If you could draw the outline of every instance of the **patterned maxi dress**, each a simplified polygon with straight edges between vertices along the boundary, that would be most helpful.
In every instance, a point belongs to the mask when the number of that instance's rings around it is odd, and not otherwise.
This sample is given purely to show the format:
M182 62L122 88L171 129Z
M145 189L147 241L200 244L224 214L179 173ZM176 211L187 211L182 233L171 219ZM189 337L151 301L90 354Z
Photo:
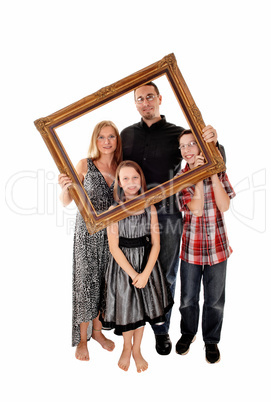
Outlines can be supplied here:
M73 311L72 334L72 346L76 346L80 341L80 323L85 322L90 322L88 328L88 341L91 337L92 331L92 320L97 317L99 312L105 272L108 262L109 251L106 230L106 228L92 235L88 233L85 223L79 211L76 217L74 240L73 263ZM84 186L95 210L101 212L107 210L113 203L113 182L110 188L109 188L103 176L93 163L91 159L87 159L88 170L84 180Z

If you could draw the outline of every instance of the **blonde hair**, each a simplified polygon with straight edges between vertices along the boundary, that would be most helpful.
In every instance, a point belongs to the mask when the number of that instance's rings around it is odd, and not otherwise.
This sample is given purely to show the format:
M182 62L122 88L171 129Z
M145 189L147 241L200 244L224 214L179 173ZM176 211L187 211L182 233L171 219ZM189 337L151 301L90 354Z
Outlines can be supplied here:
M143 172L141 168L136 162L129 160L125 160L118 165L115 176L114 190L113 191L114 200L118 203L125 201L125 197L124 193L122 189L119 185L119 176L120 170L124 167L131 167L135 169L136 171L140 176L141 182L141 186L140 193L147 191L147 188L145 178Z
M108 120L104 120L104 121L99 122L95 127L93 131L88 151L87 157L93 159L91 160L96 160L100 158L100 151L98 150L97 143L97 139L100 134L101 130L105 127L109 127L108 126L113 128L116 134L117 140L117 144L116 149L114 153L114 157L117 164L119 164L122 160L122 146L118 128L116 126L113 122Z

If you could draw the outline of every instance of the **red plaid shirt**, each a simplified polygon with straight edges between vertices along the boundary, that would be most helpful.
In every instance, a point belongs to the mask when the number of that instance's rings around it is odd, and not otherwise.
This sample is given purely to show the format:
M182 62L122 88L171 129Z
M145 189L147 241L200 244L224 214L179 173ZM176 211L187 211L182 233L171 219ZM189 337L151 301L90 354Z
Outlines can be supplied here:
M204 187L204 209L203 214L200 218L192 214L186 205L192 200L196 186L188 187L177 194L180 210L184 212L184 219L181 252L180 258L188 263L200 265L213 265L221 262L225 260L231 255L232 251L228 239L223 214L218 209L216 205L214 193L211 178L203 179ZM235 193L228 179L228 175L224 172L218 174L219 179L224 189L230 198L234 197ZM189 170L188 163L185 168L180 172L183 173Z

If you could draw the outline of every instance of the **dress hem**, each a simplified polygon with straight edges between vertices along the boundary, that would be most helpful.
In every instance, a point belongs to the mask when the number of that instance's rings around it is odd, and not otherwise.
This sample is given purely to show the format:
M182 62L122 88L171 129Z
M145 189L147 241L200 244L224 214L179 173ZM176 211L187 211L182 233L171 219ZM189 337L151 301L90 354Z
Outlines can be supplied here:
M99 318L102 324L102 329L105 330L110 330L114 329L114 334L117 335L121 336L123 332L134 330L143 326L148 322L151 325L156 325L160 323L163 324L166 320L165 314L171 309L174 303L175 302L171 302L164 310L164 314L158 317L152 319L149 317L145 316L144 319L140 320L135 323L132 323L124 325L118 325L114 322L105 322L101 314Z

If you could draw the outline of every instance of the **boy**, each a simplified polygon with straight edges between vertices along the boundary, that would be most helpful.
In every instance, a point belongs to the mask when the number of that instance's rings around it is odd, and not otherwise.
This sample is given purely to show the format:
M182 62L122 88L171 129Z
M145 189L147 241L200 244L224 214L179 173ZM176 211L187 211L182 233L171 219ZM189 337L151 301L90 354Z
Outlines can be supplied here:
M217 344L219 343L222 324L225 299L225 285L227 260L232 252L227 236L223 213L228 210L231 198L236 196L225 172L212 176L199 182L194 186L182 190L177 196L179 203L180 210L184 212L183 232L181 250L181 304L180 308L181 318L181 331L182 335L176 345L176 353L183 355L188 353L190 345L194 340L198 328L199 314L199 299L201 280L203 280L204 294L204 300L202 320L202 330L207 363L217 363L220 359L220 354ZM179 137L180 150L183 158L187 163L186 167L180 172L183 173L193 168L204 164L204 159L195 140L191 130L184 130Z

